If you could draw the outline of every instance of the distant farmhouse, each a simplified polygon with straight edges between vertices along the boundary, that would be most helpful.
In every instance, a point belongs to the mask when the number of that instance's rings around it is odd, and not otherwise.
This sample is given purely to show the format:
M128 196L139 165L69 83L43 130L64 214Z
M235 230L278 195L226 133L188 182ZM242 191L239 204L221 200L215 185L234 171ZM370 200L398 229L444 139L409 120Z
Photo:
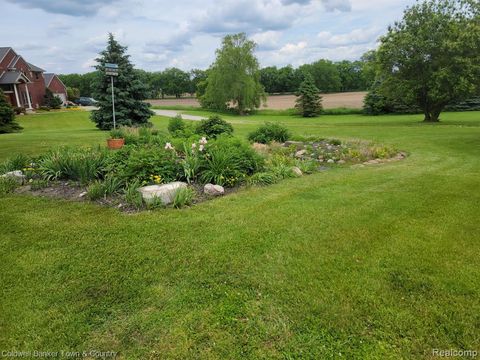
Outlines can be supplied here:
M53 94L61 99L65 106L67 102L67 91L65 86L56 74L51 73L47 73L42 69L26 61L22 56L17 54L11 47L0 47L0 87L6 95L8 100L13 106L26 108L28 110L32 110L42 106L45 93L47 88L51 90Z

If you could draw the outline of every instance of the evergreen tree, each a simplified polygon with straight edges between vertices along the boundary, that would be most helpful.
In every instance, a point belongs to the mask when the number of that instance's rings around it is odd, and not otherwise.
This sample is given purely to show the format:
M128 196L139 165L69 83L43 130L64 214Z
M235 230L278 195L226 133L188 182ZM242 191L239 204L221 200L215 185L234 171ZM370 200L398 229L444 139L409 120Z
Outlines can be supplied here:
M99 109L92 112L91 118L98 128L102 130L109 130L113 128L111 85L111 77L105 73L105 63L111 63L118 64L118 76L114 77L115 108L116 124L126 126L148 124L148 120L153 114L147 103L143 102L148 96L148 86L140 81L129 59L130 56L126 54L127 47L121 46L114 38L113 34L109 34L109 38L107 48L100 53L100 57L96 59L98 75L93 87L93 96L98 101Z
M14 110L10 104L7 100L4 94L2 89L0 89L0 134L5 133L14 132L22 129L15 121L15 114Z
M319 115L323 109L322 104L322 98L319 91L314 82L312 76L306 73L304 81L301 84L298 91L297 96L296 103L295 107L303 117L314 117Z
M59 97L55 96L51 90L47 88L44 97L43 101L43 105L49 108L54 109L60 109L63 103L62 101Z

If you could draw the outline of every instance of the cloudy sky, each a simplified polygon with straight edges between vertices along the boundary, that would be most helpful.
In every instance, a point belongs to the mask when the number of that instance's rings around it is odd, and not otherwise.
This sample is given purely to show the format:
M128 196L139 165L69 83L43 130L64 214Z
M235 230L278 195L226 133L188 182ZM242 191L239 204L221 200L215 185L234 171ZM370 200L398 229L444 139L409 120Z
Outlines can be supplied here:
M323 58L334 60L357 59L366 51L376 47L376 41L389 25L401 17L405 7L414 3L414 0L182 0L171 1L151 0L0 0L1 27L0 32L0 46L11 46L29 61L47 70L59 73L86 72L91 71L95 56L105 45L107 32L113 32L121 43L128 46L133 61L137 67L153 71L175 66L185 70L193 68L207 68L213 60L222 36L229 33L244 32L258 44L257 54L262 67L272 65L283 66L289 64L296 66Z

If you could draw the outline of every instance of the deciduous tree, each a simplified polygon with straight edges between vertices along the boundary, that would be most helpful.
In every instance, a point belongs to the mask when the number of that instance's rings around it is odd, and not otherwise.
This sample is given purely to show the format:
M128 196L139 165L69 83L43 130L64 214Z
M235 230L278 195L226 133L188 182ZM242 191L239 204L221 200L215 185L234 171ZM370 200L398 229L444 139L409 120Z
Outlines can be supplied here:
M381 45L377 53L380 75L386 94L392 97L403 97L406 101L415 103L423 110L426 122L438 122L440 114L447 104L470 97L475 94L480 84L480 25L479 6L477 1L461 0L427 0L406 9L402 20L390 27L387 34L381 38Z
M209 70L205 94L202 96L201 101L203 106L219 109L224 109L231 107L241 114L259 107L265 99L265 94L264 89L260 82L259 64L257 59L254 54L256 44L252 41L247 39L246 34L242 33L238 34L225 36L222 42L222 47L216 51L217 56L215 61L212 65Z

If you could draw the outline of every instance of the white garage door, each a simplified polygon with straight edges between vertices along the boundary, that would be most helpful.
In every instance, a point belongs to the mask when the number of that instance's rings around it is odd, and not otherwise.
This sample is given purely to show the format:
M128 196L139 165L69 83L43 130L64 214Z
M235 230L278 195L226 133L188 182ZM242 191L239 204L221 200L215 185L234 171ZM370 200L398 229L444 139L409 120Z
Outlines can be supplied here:
M61 93L54 93L54 95L58 97L62 100L64 106L65 105L67 104L67 100L65 94Z

